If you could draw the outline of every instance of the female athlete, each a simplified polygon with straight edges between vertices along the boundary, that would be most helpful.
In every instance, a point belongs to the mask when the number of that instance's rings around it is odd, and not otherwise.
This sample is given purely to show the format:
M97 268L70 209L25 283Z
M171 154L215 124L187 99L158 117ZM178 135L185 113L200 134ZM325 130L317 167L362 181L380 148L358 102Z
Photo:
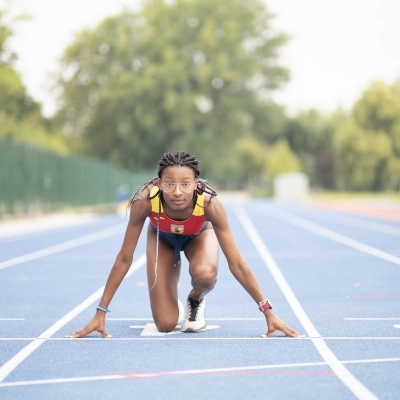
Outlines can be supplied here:
M151 221L147 228L147 274L152 315L158 331L163 332L173 331L179 322L178 291L178 284L181 271L180 252L183 251L188 261L192 288L186 300L186 315L181 327L182 332L200 332L206 330L205 313L205 295L213 289L217 280L219 247L225 255L231 272L256 303L266 319L267 331L265 338L279 331L290 337L302 336L289 327L274 314L271 303L263 294L250 269L238 251L229 226L226 211L213 188L207 181L199 178L200 172L197 158L184 151L180 151L174 154L165 153L159 162L158 176L147 182L138 190L129 202L130 216L122 246L117 256L106 283L104 291L94 317L84 328L75 332L67 337L76 338L83 337L93 332L98 332L104 337L111 337L105 331L105 318L109 305L119 286L130 268L137 243L147 218Z

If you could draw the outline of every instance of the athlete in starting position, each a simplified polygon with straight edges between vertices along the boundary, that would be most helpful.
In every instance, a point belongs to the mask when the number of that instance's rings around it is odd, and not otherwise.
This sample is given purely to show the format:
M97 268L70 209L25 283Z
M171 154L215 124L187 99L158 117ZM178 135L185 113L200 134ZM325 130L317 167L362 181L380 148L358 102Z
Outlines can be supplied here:
M216 196L216 192L207 181L199 178L200 173L197 158L184 151L180 151L174 154L165 153L159 162L158 177L149 181L138 190L129 202L130 216L122 246L109 275L104 291L95 315L85 327L68 336L74 338L82 337L96 331L104 337L111 337L105 331L105 315L108 311L108 306L131 265L135 249L146 219L150 219L147 231L147 273L152 314L157 328L160 332L169 332L174 330L178 322L179 311L178 302L178 283L181 270L180 252L184 251L189 263L189 272L193 289L189 293L186 304L186 316L181 328L182 332L200 332L206 330L205 313L205 295L213 289L217 279L219 246L221 247L233 275L254 300L265 316L267 324L267 338L278 330L291 337L302 336L289 327L273 313L271 304L264 296L250 269L240 254L234 241L229 225L225 208Z

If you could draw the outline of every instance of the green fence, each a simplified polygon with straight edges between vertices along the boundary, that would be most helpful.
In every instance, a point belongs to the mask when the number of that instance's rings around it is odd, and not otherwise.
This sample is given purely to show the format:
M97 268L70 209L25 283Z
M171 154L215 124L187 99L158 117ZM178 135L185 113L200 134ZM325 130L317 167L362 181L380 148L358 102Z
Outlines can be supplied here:
M41 149L27 143L17 143L10 140L0 139L0 218L7 216L20 215L33 215L37 213L45 213L72 207L114 204L123 196L122 190L126 190L128 198L147 180L155 174L147 172L134 174L130 172L120 170L104 162L70 156L65 157L47 150Z

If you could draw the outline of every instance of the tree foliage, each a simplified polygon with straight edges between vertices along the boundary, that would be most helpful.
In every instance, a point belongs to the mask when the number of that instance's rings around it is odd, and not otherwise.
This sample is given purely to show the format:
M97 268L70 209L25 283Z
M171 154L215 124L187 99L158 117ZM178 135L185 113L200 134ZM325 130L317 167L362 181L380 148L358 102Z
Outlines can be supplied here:
M311 110L303 111L288 120L286 128L283 135L292 150L299 158L303 171L308 174L313 185L325 188L335 188L337 175L336 165L336 157L332 147L332 140L334 132L348 119L348 115L340 109L331 114L324 114L312 108Z
M242 170L248 174L251 174L260 177L265 173L265 167L268 150L267 146L255 138L253 137L242 137L236 141L235 146L235 150L238 156Z
M17 58L16 54L8 48L8 41L12 37L14 24L27 17L23 15L19 15L13 18L9 16L10 10L1 8L0 13L0 136L10 138L21 141L29 141L38 143L43 146L61 152L66 152L67 148L66 144L62 141L61 136L50 131L44 118L42 117L40 104L33 100L28 94L19 74L14 67L14 63Z
M391 152L390 143L387 136L384 132L377 132L364 130L353 121L350 121L336 132L334 144L340 155L340 165L341 187L347 190L366 190L379 189L378 186L384 177L382 176L386 171Z
M364 190L398 190L400 183L400 89L400 79L391 86L381 82L374 82L366 89L358 101L354 104L352 119L336 132L333 143L338 154L340 174L340 186L347 189Z
M266 172L269 178L272 179L279 174L289 172L299 172L301 169L299 160L295 154L291 150L288 144L285 140L280 140L282 141L277 142L268 155L266 162Z
M63 73L59 83L62 90L58 119L63 121L65 132L83 153L111 161L115 164L133 170L154 168L161 154L166 151L175 151L183 148L197 155L201 161L203 170L217 179L241 168L235 144L240 137L249 134L264 142L279 136L285 119L283 110L268 100L269 92L278 88L288 80L288 71L278 64L279 49L287 40L286 36L275 32L271 26L272 16L260 0L178 0L172 2L161 0L145 1L143 10L138 13L124 12L120 15L105 20L95 29L81 32L67 49L61 61Z

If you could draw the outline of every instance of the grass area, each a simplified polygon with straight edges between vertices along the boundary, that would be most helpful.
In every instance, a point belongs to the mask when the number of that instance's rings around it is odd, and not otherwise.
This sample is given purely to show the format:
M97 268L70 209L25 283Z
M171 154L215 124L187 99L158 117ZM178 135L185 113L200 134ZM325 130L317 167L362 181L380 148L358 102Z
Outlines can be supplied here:
M249 191L249 196L255 198L266 198L273 197L273 193L272 189L268 188L254 188Z

